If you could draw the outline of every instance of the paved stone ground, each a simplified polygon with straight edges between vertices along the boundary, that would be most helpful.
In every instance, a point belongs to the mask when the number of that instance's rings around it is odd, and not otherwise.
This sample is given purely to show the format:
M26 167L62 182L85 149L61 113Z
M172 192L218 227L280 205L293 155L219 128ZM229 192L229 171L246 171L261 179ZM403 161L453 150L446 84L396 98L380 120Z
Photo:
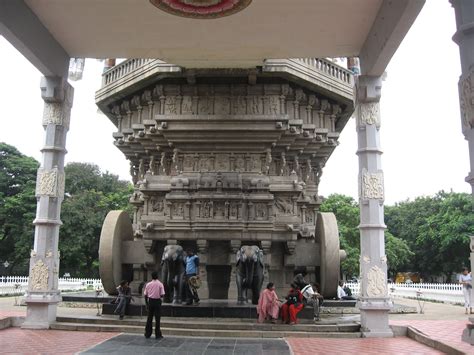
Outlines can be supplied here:
M200 354L205 355L220 355L224 354L229 355L233 354L238 355L290 355L290 349L287 343L282 339L252 339L202 338L174 337L171 336L160 340L153 339L154 337L147 339L142 335L128 334L123 334L109 340L80 354L101 354L105 353L124 354L171 354L180 355L191 354L196 355Z
M169 337L157 342L154 338L146 339L140 335L108 333L75 332L48 330L23 330L19 328L0 329L0 353L15 354L71 354L83 352L87 354L121 351L134 354L144 353L169 354L222 354L226 355L246 353L243 339L216 339ZM316 338L254 339L259 345L253 343L252 354L292 354L296 355L319 354L439 354L436 350L405 337L386 339L320 339ZM462 307L444 304L426 302L423 314L398 314L390 315L390 323L397 325L410 325L433 338L469 354L474 354L474 347L461 341L461 334L468 320ZM10 316L26 316L26 307L13 306L14 298L0 298L0 319ZM66 308L58 307L58 315L96 315L97 309ZM415 300L396 299L397 303L402 303L408 306L418 306ZM268 341L277 341L281 348L270 349L270 343L262 343ZM193 343L195 352L187 350ZM128 346L135 341L133 350ZM138 352L136 346L143 347Z
M78 332L47 330L25 330L17 327L0 330L0 353L5 354L26 354L30 355L37 354L47 355L52 354L73 354L85 350L117 335L117 333L93 332Z

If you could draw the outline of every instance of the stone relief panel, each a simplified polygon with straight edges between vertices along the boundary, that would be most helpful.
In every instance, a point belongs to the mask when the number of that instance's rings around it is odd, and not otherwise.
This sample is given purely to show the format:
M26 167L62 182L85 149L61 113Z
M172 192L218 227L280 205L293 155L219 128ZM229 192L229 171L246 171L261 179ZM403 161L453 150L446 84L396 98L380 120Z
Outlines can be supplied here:
M42 260L38 260L32 268L30 275L29 286L30 290L37 291L46 291L48 288L49 271L48 267Z
M182 100L182 112L180 112L184 115L188 115L193 114L195 113L193 109L193 101L191 96L184 96Z
M213 206L212 202L208 201L202 201L200 204L200 212L199 216L202 218L211 218L213 214Z
M368 297L382 297L386 296L387 292L387 288L386 275L383 270L379 267L375 265L368 271L367 276L367 288L366 293Z
M176 96L167 96L165 102L165 114L168 114L173 115L178 114L177 100Z
M215 167L216 171L229 171L230 169L230 164L229 155L227 154L219 154L216 156L216 160Z
M243 155L236 155L235 158L234 166L234 170L238 172L243 172L246 170L245 167L245 159Z
M70 119L70 114L71 108L66 105L68 104L60 103L45 103L44 106L42 125L45 126L49 124L62 125L67 129L69 129Z
M156 213L162 215L164 214L164 200L163 198L155 197L151 197L149 201L149 213Z
M363 127L369 125L375 125L378 129L380 126L380 106L379 102L373 102L369 103L360 103L359 106L358 123L359 127Z
M46 171L40 168L38 171L37 183L36 188L36 196L46 196L58 198L62 198L64 195L64 190L65 178L64 173L57 170Z
M265 203L256 203L255 206L255 218L258 220L267 220L268 218L268 211L267 204Z
M250 157L249 163L250 165L248 170L252 172L261 172L262 165L262 161L261 163L262 156L259 154L251 154Z
M244 96L234 96L232 100L232 114L237 115L245 115L246 113L246 100Z
M186 154L185 156L184 154L183 167L183 171L194 171L194 167L195 159L194 155Z
M184 219L184 207L185 209L184 203L180 203L173 203L171 206L171 215L172 219Z
M260 96L248 96L247 99L248 109L248 113L252 115L259 115L263 114L263 104L262 97Z
M213 210L214 218L220 220L220 219L224 219L226 217L225 208L225 204L222 202L218 202L214 203L214 208Z
M214 114L219 115L226 115L230 114L230 99L227 97L216 97L214 105L215 105L215 107Z
M468 75L460 78L459 85L460 106L461 110L462 126L462 131L465 132L470 129L474 126L474 82L474 72L472 68Z
M293 205L290 197L282 197L278 196L280 197L275 197L275 201L274 201L276 209L278 215L292 215L293 213Z
M212 102L210 98L208 97L199 97L198 108L198 114L212 114Z
M199 171L212 171L213 169L213 161L212 161L210 156L208 155L202 155L200 156L199 165Z
M384 191L383 172L370 173L364 170L363 170L362 174L361 183L361 195L364 200L375 199L384 200Z
M236 202L231 202L229 205L229 219L234 220L236 220L240 218L240 214L239 210L240 208L240 204Z

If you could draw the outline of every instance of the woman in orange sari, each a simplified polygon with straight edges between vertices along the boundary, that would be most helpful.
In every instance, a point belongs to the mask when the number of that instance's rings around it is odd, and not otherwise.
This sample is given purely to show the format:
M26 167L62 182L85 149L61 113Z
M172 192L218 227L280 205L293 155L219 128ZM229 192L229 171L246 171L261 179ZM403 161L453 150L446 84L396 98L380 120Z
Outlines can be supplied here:
M278 320L281 304L275 291L274 285L271 281L266 285L266 289L261 292L258 303L257 308L258 318L258 322L261 323L265 321L266 319L270 319L274 324Z

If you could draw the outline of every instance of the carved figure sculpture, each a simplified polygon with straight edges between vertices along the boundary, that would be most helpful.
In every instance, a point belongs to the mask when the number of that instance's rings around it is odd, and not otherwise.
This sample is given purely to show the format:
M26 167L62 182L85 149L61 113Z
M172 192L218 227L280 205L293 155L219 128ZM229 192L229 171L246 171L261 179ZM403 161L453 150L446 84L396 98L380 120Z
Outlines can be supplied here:
M238 296L238 304L243 304L248 302L247 293L248 288L252 290L252 303L257 305L264 277L264 270L263 251L257 246L243 245L237 253L236 256L236 280Z
M173 304L180 304L182 300L184 275L185 271L184 256L183 248L178 245L167 245L164 249L161 261L162 271L162 278L165 289L165 297L164 302L168 303L172 301Z

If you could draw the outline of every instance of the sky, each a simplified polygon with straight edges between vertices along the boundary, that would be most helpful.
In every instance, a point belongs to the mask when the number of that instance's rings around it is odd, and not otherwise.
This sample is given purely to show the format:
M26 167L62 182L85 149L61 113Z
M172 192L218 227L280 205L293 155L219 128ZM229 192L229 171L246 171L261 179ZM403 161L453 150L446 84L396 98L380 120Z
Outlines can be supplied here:
M440 190L470 193L470 185L464 181L469 171L468 145L462 134L457 85L461 72L458 46L450 39L455 32L454 10L447 0L427 0L423 9L389 64L382 90L381 109L381 127L382 165L385 183L385 204L391 204L424 195L433 195ZM0 141L16 146L21 152L40 161L44 135L41 123L43 106L39 86L41 74L0 35ZM100 88L103 63L93 59L87 59L83 80L71 83L75 89L70 129L67 139L67 149L66 162L88 162L96 164L103 170L119 175L121 179L130 180L128 162L113 144L112 134L116 129L106 116L98 113L94 100L95 91ZM340 136L340 143L324 168L319 191L320 195L327 196L333 193L343 194L358 198L358 177L357 138L355 127L355 118L351 118Z

